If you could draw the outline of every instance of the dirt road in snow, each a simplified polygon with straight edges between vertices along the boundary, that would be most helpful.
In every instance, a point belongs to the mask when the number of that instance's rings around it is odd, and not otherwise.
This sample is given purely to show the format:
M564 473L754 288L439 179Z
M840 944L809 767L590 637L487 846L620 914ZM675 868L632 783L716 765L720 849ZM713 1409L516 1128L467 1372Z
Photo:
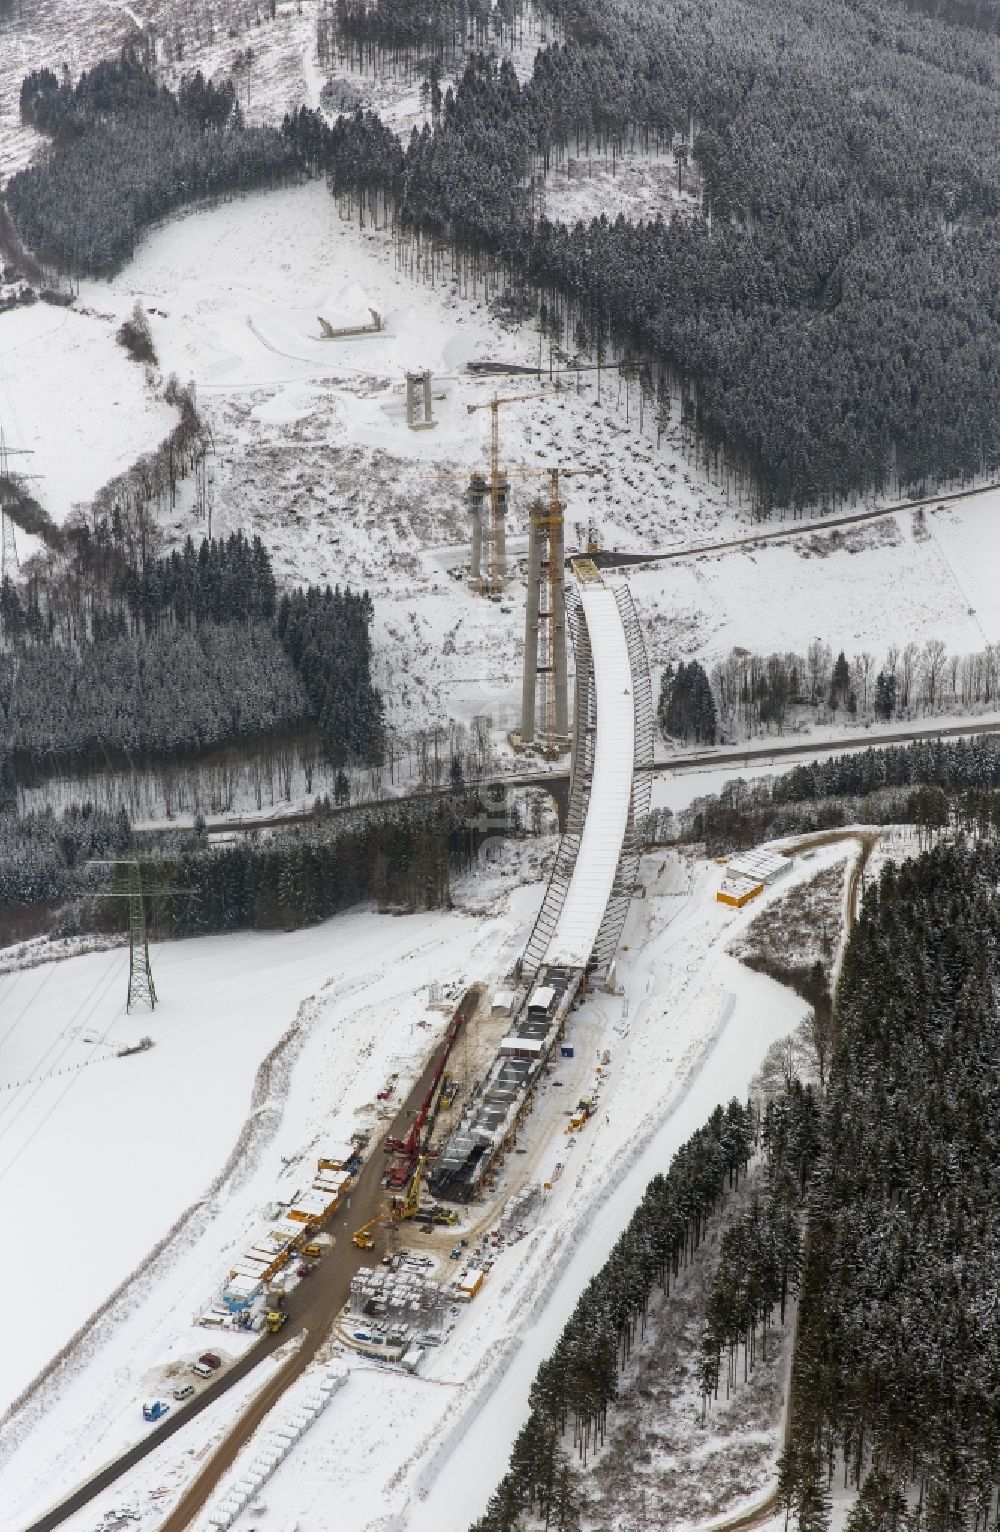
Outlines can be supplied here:
M288 1388L299 1378L329 1338L333 1325L348 1299L351 1281L360 1267L380 1258L385 1250L386 1234L377 1229L373 1252L358 1251L351 1239L351 1232L375 1217L383 1205L382 1177L385 1169L381 1140L372 1144L367 1160L344 1208L333 1225L334 1245L317 1263L313 1276L288 1295L289 1323L276 1335L264 1335L249 1354L199 1394L196 1401L172 1414L150 1435L109 1464L27 1528L23 1532L50 1532L97 1496L215 1400L251 1372L267 1356L294 1339L300 1343L242 1413L163 1523L160 1532L182 1532L190 1523L247 1441ZM441 1042L434 1050L423 1071L388 1128L389 1136L405 1137L422 1102L445 1044ZM460 1001L467 1017L473 1016L482 994L481 986L473 985Z

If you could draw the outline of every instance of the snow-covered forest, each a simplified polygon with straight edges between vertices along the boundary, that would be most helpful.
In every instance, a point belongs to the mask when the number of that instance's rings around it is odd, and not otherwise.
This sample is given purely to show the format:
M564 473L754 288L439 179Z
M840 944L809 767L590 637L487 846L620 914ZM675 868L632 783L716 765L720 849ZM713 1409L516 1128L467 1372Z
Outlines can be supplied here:
M701 1391L705 1409L733 1369L736 1352L743 1346L749 1367L757 1347L765 1352L772 1311L783 1319L787 1298L797 1290L802 1251L799 1210L819 1148L819 1103L813 1090L795 1079L769 1107L760 1123L752 1107L735 1100L717 1108L707 1123L681 1148L666 1172L655 1177L608 1260L586 1288L549 1358L541 1366L530 1389L530 1417L516 1438L507 1471L475 1532L512 1532L527 1522L569 1531L579 1525L586 1498L588 1460L604 1442L619 1389L620 1376L642 1335L654 1291L669 1303L671 1287L698 1250L729 1191L738 1188L759 1142L765 1155L767 1193L725 1232L711 1286L701 1345Z
M988 644L984 649L966 654L950 653L941 639L890 646L881 659L868 651L849 656L816 638L803 654L792 651L762 655L738 647L708 671L696 660L666 666L661 678L658 718L663 736L681 741L711 744L842 720L864 722L973 711L995 707L1000 693L1000 646Z
M136 568L127 559L120 519L94 537L81 528L68 561L32 578L24 597L8 578L0 588L0 611L7 648L0 652L0 719L6 770L15 782L57 769L190 756L225 743L291 733L312 723L334 763L382 759L382 704L370 674L372 604L367 594L313 587L278 596L270 560L261 542L233 534L224 542L203 540L198 551L189 537L181 551Z
M53 139L52 149L43 161L15 174L4 192L22 240L39 257L63 272L98 274L111 273L133 254L137 237L148 224L191 201L277 183L292 172L286 147L275 130L245 128L230 82L217 90L196 72L176 97L164 86L157 86L150 63L128 46L117 61L109 60L82 74L75 84L64 74L61 80L48 68L32 72L21 86L21 118Z
M333 124L304 108L287 118L283 134L242 127L232 89L192 77L174 96L132 54L70 81L41 70L24 82L24 119L54 135L54 151L7 186L8 203L25 242L66 268L107 271L129 256L138 229L186 200L274 180L300 168L326 173L336 193L368 199L370 216L392 221L400 241L419 237L464 269L489 255L513 287L524 286L551 340L636 372L661 408L676 398L706 468L752 498L758 511L837 504L860 493L927 488L994 474L999 460L1000 326L993 317L997 211L994 37L886 5L863 17L849 6L805 0L778 13L727 0L698 8L585 4L558 8L559 41L541 49L523 85L512 64L474 54L456 86L441 87L440 62L430 72L431 121L402 148L393 130L369 110ZM702 215L634 222L603 217L571 227L545 218L545 176L573 149L667 152L698 169ZM409 7L338 11L336 39L389 59L411 39L440 61L453 39L473 37L484 22L462 6L426 17ZM148 152L134 152L140 123Z
M249 929L295 929L317 923L358 904L374 901L380 909L416 910L449 907L452 875L468 874L487 835L516 834L520 828L518 811L501 790L482 798L462 790L377 810L360 808L345 816L331 814L329 801L321 801L312 824L211 845L201 825L160 839L134 832L124 809L110 814L89 804L70 806L61 814L0 812L0 907L65 905L58 924L63 934L120 930L125 910L90 896L109 885L107 868L90 868L87 861L138 855L154 887L182 888L182 896L155 896L147 902L159 936L180 937Z
M997 1227L997 1143L991 1128L998 1111L996 960L998 859L995 845L938 849L897 869L889 865L868 895L845 956L838 1002L838 1034L823 1125L824 1146L814 1177L792 1392L792 1434L781 1477L782 1493L804 1529L825 1524L833 1473L862 1491L847 1523L851 1529L902 1524L926 1529L987 1524L995 1513L997 1408L1000 1399L995 1318L1000 1232Z
M524 86L511 66L473 57L455 90L445 90L434 125L413 133L404 155L374 116L291 125L305 158L329 173L335 190L378 192L396 208L398 219L459 260L487 249L502 262L510 280L528 282L549 328L573 346L644 369L659 394L678 395L706 466L739 487L752 486L758 510L838 503L855 494L963 481L996 469L1000 334L994 314L997 198L994 37L884 5L864 9L807 0L773 11L738 0L714 0L701 7L583 2L558 9L563 41L541 51ZM701 174L704 216L636 223L603 217L569 229L544 217L544 176L555 161L576 146L670 148L677 138ZM382 40L389 47L398 21L394 6Z
M971 835L993 836L1000 824L1000 738L991 734L968 739L916 741L907 745L892 745L829 757L795 767L772 778L734 779L720 793L696 798L673 827L676 836L701 842L713 854L759 843L764 839L854 824L911 824L930 830L952 827Z

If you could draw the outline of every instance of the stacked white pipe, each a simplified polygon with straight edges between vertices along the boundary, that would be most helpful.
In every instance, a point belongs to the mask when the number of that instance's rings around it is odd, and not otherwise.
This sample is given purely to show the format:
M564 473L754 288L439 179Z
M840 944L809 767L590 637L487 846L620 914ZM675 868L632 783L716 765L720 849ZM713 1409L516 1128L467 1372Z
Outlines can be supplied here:
M254 1433L196 1523L197 1532L226 1532L259 1494L270 1477L347 1379L349 1370L339 1361L309 1367L275 1411Z

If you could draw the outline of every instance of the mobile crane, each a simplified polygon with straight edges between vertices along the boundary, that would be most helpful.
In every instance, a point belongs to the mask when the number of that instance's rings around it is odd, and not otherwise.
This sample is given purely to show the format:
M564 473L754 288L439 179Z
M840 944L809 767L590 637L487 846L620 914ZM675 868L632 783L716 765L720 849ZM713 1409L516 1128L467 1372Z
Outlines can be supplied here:
M427 1157L425 1153L419 1156L411 1180L404 1197L392 1198L389 1206L354 1233L351 1240L358 1249L371 1249L374 1244L374 1234L378 1227L386 1224L403 1222L424 1215L433 1223L453 1225L458 1222L456 1211L437 1206L425 1211L420 1208L420 1198Z

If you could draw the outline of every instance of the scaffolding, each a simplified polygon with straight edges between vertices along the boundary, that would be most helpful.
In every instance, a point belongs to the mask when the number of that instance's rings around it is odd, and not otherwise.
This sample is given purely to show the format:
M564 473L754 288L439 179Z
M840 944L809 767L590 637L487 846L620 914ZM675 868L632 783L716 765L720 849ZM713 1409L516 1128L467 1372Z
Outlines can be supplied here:
M592 961L598 971L607 972L619 942L639 871L644 823L649 812L651 793L651 771L653 760L654 717L647 655L631 593L627 586L618 586L613 593L621 616L630 663L635 724L631 799L628 819L611 895L595 943Z
M471 534L470 583L479 594L482 590L482 558L484 513L489 487L486 479L481 473L473 473L470 479L467 494L469 509Z
M521 975L531 978L537 972L556 927L575 868L586 818L594 767L596 724L596 703L591 645L578 590L572 587L566 593L567 617L573 642L576 668L571 780L566 822L541 908L520 963Z
M486 543L488 550L488 570L485 578L480 576L477 590L499 601L505 587L507 571L506 560L506 523L510 489L507 473L499 465L499 407L549 396L546 391L524 395L500 397L495 394L490 400L466 406L469 414L488 408L491 414L490 478L489 483L489 514L486 526L481 530L481 541Z
M628 587L608 590L592 561L581 559L572 563L577 583L567 594L567 611L577 660L572 772L566 825L543 902L521 961L521 974L530 977L544 964L581 964L589 970L606 971L618 943L638 871L642 822L648 812L653 739L653 718L648 662ZM600 639L600 674L595 670L595 632Z
M564 506L559 497L558 470L551 470L549 502L537 500L530 510L521 732L522 745L534 744L536 735L546 757L554 758L569 748L566 644ZM539 718L537 687L541 680L541 706Z

